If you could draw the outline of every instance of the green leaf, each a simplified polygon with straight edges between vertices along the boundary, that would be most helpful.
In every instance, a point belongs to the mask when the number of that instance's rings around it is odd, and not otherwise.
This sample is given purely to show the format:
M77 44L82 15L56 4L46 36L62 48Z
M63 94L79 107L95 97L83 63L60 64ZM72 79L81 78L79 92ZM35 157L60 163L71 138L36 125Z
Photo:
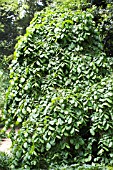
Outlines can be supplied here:
M71 128L71 126L66 126L66 128L65 126L66 130L70 130Z
M73 127L72 130L70 132L71 135L74 134L75 130Z
M61 34L61 39L63 39L64 35L65 34Z
M98 153L99 155L103 155L102 154L104 151L104 149L100 149Z
M73 119L72 118L71 116L68 121L68 124L71 124Z
M66 142L66 148L70 149L70 147Z
M65 84L66 86L70 84L71 83L71 79L68 79Z
M75 140L74 139L70 139L70 143L73 144L75 144Z
M85 159L86 162L90 162L92 158L91 154L90 156L89 154L88 158Z
M49 143L46 144L46 149L47 151L50 150L51 146L51 144Z
M56 129L51 126L49 126L49 128L52 132L53 131L55 130Z
M27 142L24 143L24 148L27 148L28 146Z
M23 76L20 80L21 83L25 82L25 78Z
M91 127L90 132L94 137L95 133L94 128L93 130Z
M112 147L113 146L113 142L110 142L109 145L109 147Z
M79 147L79 143L76 143L75 146L76 151L78 148L79 150L80 145Z
M16 155L19 159L21 157L21 153L22 152L18 151L17 150Z
M22 122L22 118L20 117L18 117L17 120L17 122Z
M104 102L102 105L103 106L105 106L112 107L108 104L110 103Z
M106 99L109 103L113 104L113 101L111 99L107 98Z
M54 125L56 121L57 120L53 120L49 121L50 126L51 125Z
M28 133L26 131L24 135L26 139L27 136L28 138Z
M30 114L31 112L31 108L29 107L27 107L27 110Z
M54 30L55 33L59 32L59 30L60 30L57 26Z
M58 118L58 125L62 125L63 123L62 119L60 118Z

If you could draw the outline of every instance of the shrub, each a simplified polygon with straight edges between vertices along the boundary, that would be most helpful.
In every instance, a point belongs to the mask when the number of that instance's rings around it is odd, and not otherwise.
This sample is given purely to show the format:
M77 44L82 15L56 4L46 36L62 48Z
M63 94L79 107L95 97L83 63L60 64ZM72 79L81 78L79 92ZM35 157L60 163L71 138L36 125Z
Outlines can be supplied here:
M38 13L32 21L25 35L19 40L15 50L14 59L10 68L10 85L6 97L6 102L4 112L4 119L6 119L5 128L11 127L12 129L10 136L12 140L12 159L11 168L14 169L20 168L27 169L47 169L51 163L60 165L61 163L68 164L78 163L81 164L94 162L103 163L108 163L113 164L113 118L112 114L113 110L113 78L112 61L109 57L105 55L101 38L100 33L93 20L93 16L90 12L79 10L73 11L64 7L63 8L58 6L58 7L47 8L45 11ZM14 133L14 130L17 125L21 128L18 133Z

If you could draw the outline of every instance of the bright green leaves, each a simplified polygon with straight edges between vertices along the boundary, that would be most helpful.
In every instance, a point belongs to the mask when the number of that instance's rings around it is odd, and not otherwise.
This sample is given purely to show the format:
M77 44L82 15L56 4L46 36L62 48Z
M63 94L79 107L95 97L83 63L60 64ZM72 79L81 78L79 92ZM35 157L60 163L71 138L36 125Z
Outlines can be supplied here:
M18 121L19 123L23 121L22 120L21 117L18 117L17 119L17 123Z
M25 147L23 148L27 148L28 146L27 142L25 142L23 146Z
M21 83L25 82L25 78L23 76L20 80Z
M48 151L51 147L51 146L48 142L46 145L46 150Z
M92 129L91 127L90 132L93 137L95 134L95 132L93 128Z
M8 90L4 114L7 121L7 127L19 125L20 129L18 133L15 137L11 134L14 148L12 153L13 157L12 163L16 168L22 161L21 168L29 167L32 169L41 169L42 162L49 164L62 162L75 163L87 163L98 159L101 163L105 157L106 160L107 158L108 147L110 149L109 154L112 154L112 149L113 149L111 136L113 136L113 114L113 94L112 61L103 53L102 44L98 31L93 20L93 16L89 12L65 10L61 8L59 9L51 8L37 14L37 15L28 29L26 34L19 41L16 46L15 59L10 67L10 86ZM18 148L22 151L22 156L19 155ZM107 143L104 142L106 138Z
M20 158L21 157L21 153L22 152L18 151L16 153L17 158Z
M71 124L72 122L72 118L71 116L68 120L68 124Z

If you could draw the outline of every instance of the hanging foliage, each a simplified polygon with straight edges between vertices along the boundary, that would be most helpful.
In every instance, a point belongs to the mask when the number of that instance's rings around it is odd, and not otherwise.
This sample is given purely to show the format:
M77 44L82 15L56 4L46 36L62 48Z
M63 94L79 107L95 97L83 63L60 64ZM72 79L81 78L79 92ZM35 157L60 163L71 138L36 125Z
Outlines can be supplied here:
M6 102L4 112L4 118L6 121L5 128L12 128L10 135L12 142L12 155L11 168L14 169L20 168L27 169L47 169L51 163L55 164L92 163L90 162L109 163L113 164L113 114L113 78L112 61L105 55L99 30L96 27L93 16L90 12L79 10L73 11L64 7L57 7L48 8L44 11L37 13L27 30L25 35L19 40L14 53L14 59L10 67L10 85L6 97ZM20 129L18 133L14 133L14 130L17 125Z

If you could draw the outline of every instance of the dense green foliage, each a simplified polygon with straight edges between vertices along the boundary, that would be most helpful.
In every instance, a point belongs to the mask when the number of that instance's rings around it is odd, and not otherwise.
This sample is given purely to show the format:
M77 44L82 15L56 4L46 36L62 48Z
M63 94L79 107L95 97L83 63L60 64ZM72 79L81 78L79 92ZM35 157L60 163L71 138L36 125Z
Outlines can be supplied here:
M112 55L113 53L113 46L112 42L113 36L112 38L113 32L112 24L113 22L113 12L112 5L111 3L111 8L107 7L107 3L113 1L111 0L102 0L104 1L98 0L73 0L73 2L68 0L64 1L54 0L55 1L49 0L41 0L39 1L40 3L37 2L37 0L18 0L20 1L14 0L1 0L0 3L0 52L0 61L2 62L3 66L8 65L13 56L12 55L14 51L14 47L17 40L16 38L20 35L24 35L26 28L29 24L31 20L34 16L34 13L41 10L52 2L55 3L56 1L62 5L62 3L68 5L68 7L72 7L73 9L80 8L81 6L85 9L87 6L91 7L91 5L95 5L100 8L98 8L95 12L97 21L99 18L99 23L100 21L104 30L104 41L106 50L108 54ZM103 22L103 15L105 16L106 14L107 19L104 20L106 22ZM104 8L103 9L102 11L100 7ZM106 35L105 32L105 28L106 30Z
M2 152L0 152L0 170L9 170L10 166L9 168L10 157L6 154Z
M83 10L73 10L58 6L58 7L47 8L45 11L39 12L32 21L30 27L28 27L25 35L19 40L15 50L14 59L10 67L10 85L6 97L6 102L4 112L4 118L6 121L5 128L11 127L12 129L10 136L13 142L11 168L14 169L20 168L27 169L38 169L43 168L47 169L51 163L59 165L63 163L68 164L72 164L77 163L81 164L95 162L100 163L113 164L113 113L113 72L112 67L113 63L112 59L104 53L101 32L94 21L93 13L91 9ZM17 125L21 128L16 135L14 130Z
M0 69L0 111L2 109L4 105L5 95L6 89L7 89L9 84L8 81L8 72L6 71L5 73L3 69Z
M82 165L83 166L72 164L74 165L67 166L69 165L57 166L59 165L54 166L50 166L49 170L54 170L52 169L57 170L113 170L113 167L109 166L100 165L98 164L90 165L86 164Z
M51 165L48 170L54 170L52 169L57 170L76 170L74 169L79 170L113 170L113 167L109 166L99 165L100 164L91 165L85 164L81 166L77 165L78 164L75 164L71 165L59 165L61 166L57 165ZM2 152L0 152L0 170L11 170L10 166L8 165L10 165L11 157L8 155ZM18 170L22 170L21 168L17 168L19 169L15 169Z

